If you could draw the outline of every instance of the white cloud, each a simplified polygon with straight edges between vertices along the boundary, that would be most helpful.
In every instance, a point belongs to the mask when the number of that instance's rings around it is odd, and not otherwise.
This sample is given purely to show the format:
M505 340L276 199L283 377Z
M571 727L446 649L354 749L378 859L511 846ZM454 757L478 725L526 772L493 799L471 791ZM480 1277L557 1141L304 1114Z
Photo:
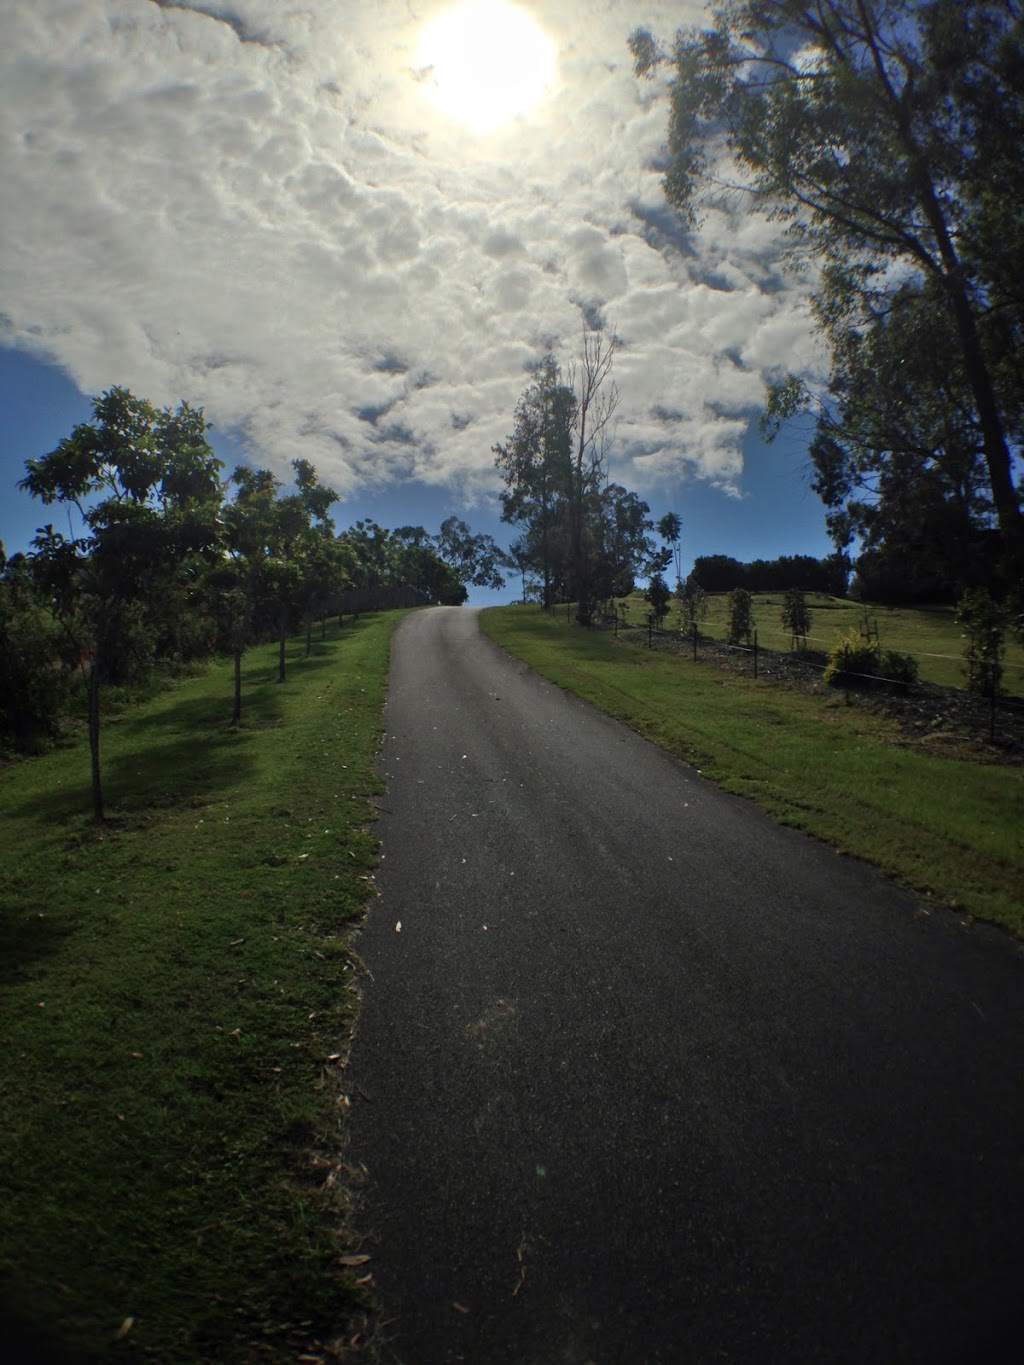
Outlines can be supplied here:
M405 3L260 0L5 0L0 26L0 138L3 340L57 360L89 394L119 382L160 403L199 402L217 427L242 430L256 459L281 469L303 454L342 492L412 476L472 493L495 488L491 446L507 434L528 364L550 347L567 362L577 346L582 306L605 318L623 340L615 374L621 394L613 472L643 489L691 475L729 486L741 474L740 441L761 397L764 370L814 361L801 285L779 275L774 229L739 213L713 213L699 237L686 239L650 166L664 138L666 111L655 86L635 81L625 39L639 21L665 36L704 9L697 1L652 0L640 15L633 0L540 0L523 4L558 47L557 74L545 102L512 124L481 138L446 120L424 95L413 67L420 26L442 6L427 2L417 23Z

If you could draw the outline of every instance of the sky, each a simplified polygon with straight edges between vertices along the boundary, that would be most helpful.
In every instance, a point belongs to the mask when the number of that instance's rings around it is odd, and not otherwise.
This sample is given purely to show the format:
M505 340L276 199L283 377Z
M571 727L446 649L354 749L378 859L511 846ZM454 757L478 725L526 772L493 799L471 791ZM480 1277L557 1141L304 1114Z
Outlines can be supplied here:
M27 548L36 527L58 515L16 490L27 459L45 454L91 413L90 398L117 384L161 406L202 406L227 471L243 460L288 476L291 459L308 458L341 496L333 515L340 528L368 515L388 527L417 523L433 531L453 512L507 545L515 530L501 524L492 446L512 432L515 404L545 351L567 366L579 353L582 326L597 326L617 342L614 377L620 396L609 460L611 477L645 497L656 519L671 509L682 517L684 569L699 554L727 553L741 559L830 552L821 503L809 489L805 439L795 432L766 449L755 433L766 379L791 370L819 377L824 363L808 317L808 281L783 272L778 227L736 205L707 212L698 231L685 230L660 186L668 115L665 84L635 79L626 39L640 25L665 39L704 14L697 0L468 0L230 0L2 0L0 37L0 536L9 552ZM508 600L519 592L514 579L503 594L473 593L470 601Z

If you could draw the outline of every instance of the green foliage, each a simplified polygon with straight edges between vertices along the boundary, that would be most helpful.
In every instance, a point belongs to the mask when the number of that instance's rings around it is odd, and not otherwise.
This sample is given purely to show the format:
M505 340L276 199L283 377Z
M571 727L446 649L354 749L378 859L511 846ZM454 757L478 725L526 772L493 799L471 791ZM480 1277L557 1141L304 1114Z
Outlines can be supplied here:
M47 525L35 538L31 572L79 657L91 657L89 727L92 760L94 817L104 819L99 752L100 682L134 680L144 674L155 646L154 616L190 555L215 552L219 541L220 465L205 439L206 424L202 413L182 403L176 411L158 409L122 388L113 388L93 401L94 422L79 424L49 455L28 462L21 486L45 503L74 504L86 528L86 535L71 540Z
M650 604L652 613L656 622L660 626L668 610L672 595L669 586L661 574L655 574L650 579L644 594L646 601Z
M65 659L58 627L34 591L24 556L16 556L6 563L0 545L0 747L8 745L26 753L58 735L67 709L71 678L70 663Z
M710 609L709 596L700 583L695 572L691 572L684 582L680 583L677 588L677 595L680 601L686 627L691 634L696 629L707 619Z
M1009 612L1005 605L994 601L986 592L975 589L965 594L958 605L957 620L963 630L964 650L968 687L984 696L997 697L1000 692L1003 674L1006 632L1009 624Z
M786 591L781 612L781 620L784 627L790 634L794 651L800 645L806 649L807 637L811 630L812 618L803 588L791 588Z
M670 547L675 570L675 578L678 583L681 579L682 553L681 541L682 529L682 520L675 512L668 512L657 522L657 530L660 537Z
M559 600L576 601L578 619L587 624L597 603L631 591L635 574L656 556L648 505L623 487L607 482L604 455L605 439L619 397L609 377L614 349L599 332L583 331L580 358L569 368L568 383L555 356L544 356L515 408L513 433L493 448L496 466L506 486L500 495L503 521L521 528L517 544L517 561L521 573L532 569L539 581L543 606L549 607Z
M505 584L501 569L511 567L512 561L488 534L473 534L467 523L452 515L442 523L436 542L438 554L449 566L460 582L484 588L501 589Z
M868 688L887 685L902 692L917 683L918 677L918 663L912 655L893 650L881 648L876 638L868 638L858 630L852 630L840 636L829 653L824 676L825 683L831 686Z
M1024 570L1024 520L1013 476L1024 412L1021 354L1024 305L1012 259L1024 242L1024 185L1016 163L1024 132L1024 103L1019 99L1024 10L997 0L940 0L918 5L877 0L826 0L814 5L736 0L711 6L700 27L679 32L669 54L643 29L629 39L638 75L671 71L667 196L693 225L702 203L728 199L739 182L758 210L784 223L793 255L813 253L821 270L813 306L834 362L814 453L816 485L829 507L830 530L842 550L863 523L890 549L919 517L922 543L943 573L961 570L942 561L943 525L956 524L968 550L974 533L996 519L1012 574ZM770 387L764 425L769 435L803 407L808 395L799 378L787 377Z
M728 596L728 615L727 638L730 644L750 643L755 629L755 624L752 595L745 588L739 587L733 589Z
M741 562L728 555L715 554L697 557L692 572L709 593L723 593L742 586L752 593L779 592L795 584L805 591L845 596L850 564L845 555L834 555L821 559L807 555L785 555L769 560L759 559L748 562Z

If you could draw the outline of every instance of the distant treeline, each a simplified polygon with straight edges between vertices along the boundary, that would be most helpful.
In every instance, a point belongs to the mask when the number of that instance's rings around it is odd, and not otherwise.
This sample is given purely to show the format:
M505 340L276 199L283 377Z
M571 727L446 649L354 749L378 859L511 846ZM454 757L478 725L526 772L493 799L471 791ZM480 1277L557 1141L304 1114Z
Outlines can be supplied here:
M700 586L708 593L727 592L739 587L752 592L785 591L792 588L838 596L846 596L851 565L845 556L834 555L821 559L805 555L782 556L771 560L758 559L746 564L726 555L711 555L696 558L692 572Z

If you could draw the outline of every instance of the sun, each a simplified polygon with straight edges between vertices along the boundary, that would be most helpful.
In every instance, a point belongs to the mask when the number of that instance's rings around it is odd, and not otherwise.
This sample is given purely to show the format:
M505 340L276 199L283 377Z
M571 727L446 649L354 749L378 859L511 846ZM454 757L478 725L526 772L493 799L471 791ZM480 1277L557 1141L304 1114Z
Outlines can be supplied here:
M416 64L423 77L423 88L434 103L452 118L477 132L487 132L536 106L554 77L555 63L554 45L526 12L504 0L468 0L440 14L423 28L417 52Z

